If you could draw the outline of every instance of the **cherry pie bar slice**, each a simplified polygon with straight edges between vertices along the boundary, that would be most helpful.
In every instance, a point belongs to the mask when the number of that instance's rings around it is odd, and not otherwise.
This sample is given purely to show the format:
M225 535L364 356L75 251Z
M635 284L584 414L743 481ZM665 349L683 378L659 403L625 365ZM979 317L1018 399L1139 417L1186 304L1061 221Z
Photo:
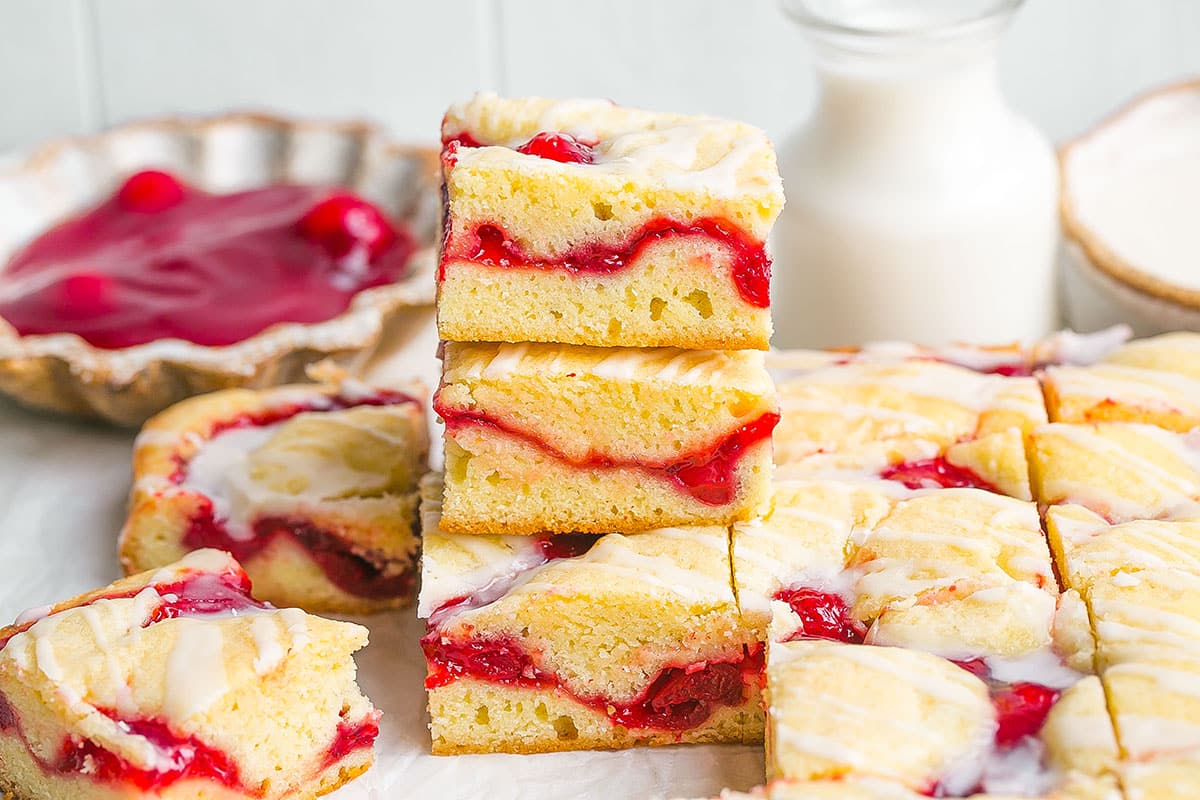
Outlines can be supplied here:
M1043 377L1050 416L1053 421L1076 423L1121 421L1150 424L1183 433L1200 425L1200 333L1177 332L1131 342L1112 351L1096 364L1084 366L1057 366L1047 368Z
M769 623L783 639L811 638L893 645L925 650L953 659L986 659L997 670L1023 660L1042 660L1049 669L1063 669L1079 646L1069 646L1071 629L1057 630L1071 618L1069 612L1059 619L1059 599L1050 557L1034 504L978 489L911 490L887 480L837 481L817 479L788 479L775 482L768 515L733 527L733 561L736 590L748 624L761 635Z
M701 349L766 349L771 332L769 301L770 260L764 248L767 236L784 203L773 147L763 132L739 122L630 109L599 100L504 99L488 93L449 108L442 125L445 234L439 270L438 324L442 338L457 341L533 341L605 346L672 346Z
M1034 429L1030 437L1031 470L1035 494L1039 502L1046 505L1069 503L1084 506L1113 523L1139 519L1181 519L1200 516L1200 441L1195 434L1180 434L1150 425L1126 423L1071 424L1053 423Z
M1118 757L1115 742L1101 734L1109 726L1100 683L1094 676L1060 689L1025 681L1002 680L971 663L958 664L927 653L899 648L810 640L769 644L767 675L767 757L772 797L906 797L902 790L934 797L1001 796L1082 797L1112 789L1106 774ZM801 790L808 782L850 782L854 788L807 795ZM1075 749L1078 731L1087 730L1094 746L1083 751Z
M1023 436L1047 419L1039 386L1034 378L982 372L925 357L894 357L883 352L838 354L795 351L770 355L768 365L778 378L782 420L775 438L776 462L789 474L851 470L895 480L913 488L974 486L1031 500Z
M200 547L214 547L231 552L244 564L259 597L280 605L296 605L310 610L363 613L411 603L416 574L418 480L425 468L428 436L422 404L415 395L347 384L284 387L265 391L228 390L183 401L147 423L135 444L133 489L129 516L120 537L120 556L128 573L165 565Z
M763 721L760 703L762 648L743 624L730 583L728 530L722 527L665 528L633 535L566 535L550 537L446 534L438 528L440 487L434 475L424 483L422 585L418 614L429 626L424 640L433 750L436 754L606 749L685 742L761 742Z
M444 347L444 374L434 407L445 422L445 494L441 525L449 533L490 533L501 523L505 534L638 532L656 527L685 524L722 524L753 516L765 498L771 466L771 432L778 420L772 383L758 352L584 347L548 344L472 344L449 342Z
M307 615L298 609L277 610L251 597L249 578L229 555L215 550L197 550L175 564L121 580L108 587L26 615L0 632L0 790L22 800L190 798L312 798L330 791L369 769L380 715L356 687L353 653L368 643L366 628Z

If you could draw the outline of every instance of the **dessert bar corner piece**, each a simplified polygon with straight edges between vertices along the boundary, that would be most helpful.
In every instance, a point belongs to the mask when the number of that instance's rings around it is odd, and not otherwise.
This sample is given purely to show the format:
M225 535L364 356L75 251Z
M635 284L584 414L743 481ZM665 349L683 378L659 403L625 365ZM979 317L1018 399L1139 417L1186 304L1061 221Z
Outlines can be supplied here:
M415 584L417 548L417 482L425 467L429 439L420 395L344 383L216 392L179 403L148 422L135 444L133 489L129 516L119 539L122 562L129 573L162 566L199 547L216 547L236 555L252 578L257 596L281 606L298 606L313 611L363 613L410 604Z
M775 438L776 463L788 474L818 474L839 470L886 478L914 488L977 487L1027 500L1031 499L1024 435L1048 419L1037 379L1022 375L984 373L907 348L878 346L858 353L813 354L809 351L788 351L768 355L768 366L776 377L783 417Z
M600 348L546 344L469 344L452 342L445 344L443 381L434 408L445 422L445 490L441 526L448 533L490 533L502 522L504 534L636 532L671 525L720 525L753 516L764 501L771 471L771 433L778 419L772 382L757 351L696 351L667 348Z
M784 203L773 147L763 132L741 122L630 109L599 100L508 99L481 94L448 110L442 125L446 232L440 265L438 324L442 339L460 341L539 341L602 346L671 346L713 349L766 349L771 332L769 301L770 260L764 248L767 236Z
M428 621L423 641L434 753L511 752L523 753L696 742L761 742L763 723L761 706L762 648L742 622L729 580L728 529L717 527L655 530L634 535L570 535L547 537L445 534L438 530L440 487L432 476L423 489L424 552L418 616Z
M1091 675L1060 691L1027 683L1005 683L965 665L916 650L816 640L800 640L768 645L767 674L767 755L772 797L826 797L773 789L831 779L864 785L862 793L828 793L828 797L908 797L907 792L936 797L1007 796L1114 798L1109 774L1117 760L1117 747L1111 736L1100 680ZM874 781L896 789L878 794L865 791ZM1093 731L1086 747L1079 747L1079 730Z
M0 790L23 800L74 798L312 798L331 790L369 769L380 716L356 686L353 653L367 643L366 628L307 615L298 609L275 609L250 597L248 577L229 555L215 550L197 550L175 564L120 580L108 587L26 615L0 632Z

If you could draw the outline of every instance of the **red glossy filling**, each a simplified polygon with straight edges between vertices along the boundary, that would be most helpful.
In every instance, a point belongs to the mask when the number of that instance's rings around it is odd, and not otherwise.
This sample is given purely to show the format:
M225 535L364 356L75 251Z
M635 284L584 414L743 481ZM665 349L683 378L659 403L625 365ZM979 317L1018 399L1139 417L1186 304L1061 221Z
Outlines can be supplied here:
M593 454L582 460L571 459L538 437L481 412L447 408L435 397L434 408L451 433L473 425L493 428L532 444L558 458L575 466L586 468L630 466L664 477L699 501L708 505L724 505L733 501L736 488L736 467L745 450L770 437L780 418L779 413L767 412L708 447L670 462L626 461Z
M332 583L347 593L357 597L379 599L406 595L412 587L414 579L412 569L396 574L386 574L383 566L355 552L351 543L338 535L324 530L302 519L266 517L253 522L253 536L240 540L230 534L223 521L216 519L210 498L203 497L200 511L192 519L184 536L184 545L190 549L211 547L228 551L239 561L250 561L279 537L288 537L299 543Z
M240 569L219 574L197 572L187 574L176 583L145 586L98 596L77 607L90 605L99 601L131 598L148 588L154 589L160 596L161 602L151 613L144 626L172 618L201 616L209 613L234 612L271 607L254 599L250 596L251 584L247 575ZM32 620L12 628L0 641L0 651L17 635L30 629L39 620Z
M910 489L935 488L976 488L994 492L999 492L996 487L969 469L951 464L943 456L933 458L896 464L884 469L880 474L883 478L900 482Z
M770 261L763 243L752 240L745 232L724 219L706 218L687 223L661 218L650 221L623 243L596 242L577 246L553 262L533 259L497 225L485 224L468 233L448 237L441 264L441 274L443 278L446 262L453 260L466 260L492 267L561 270L574 274L610 274L624 269L639 257L646 248L659 241L689 237L703 237L733 253L731 268L732 278L740 296L746 303L759 308L769 308Z
M207 573L197 573L175 583L154 587L163 601L152 613L146 625L181 617L194 617L217 613L242 612L271 607L266 604L256 600L250 595L251 584L247 575L241 571L234 573L211 574Z
M339 723L334 740L326 756L322 769L327 768L341 760L354 751L372 747L379 734L379 721L381 717L381 712L373 711L357 722L350 722L343 719Z
M434 628L421 641L428 665L427 690L443 687L462 677L527 688L556 689L569 695L579 703L604 713L615 724L630 728L684 731L701 725L720 706L738 706L746 699L748 686L754 685L762 678L763 654L761 646L747 647L736 661L706 662L663 669L637 699L621 704L602 696L580 696L568 690L552 672L542 669L521 642L514 638L447 640Z
M1007 748L1017 744L1022 738L1038 735L1051 709L1060 697L1060 691L1030 682L1004 683L993 679L985 662L981 659L953 662L988 683L997 716L997 730L994 738L998 747Z
M856 644L863 643L867 631L866 626L852 616L844 598L837 594L802 587L781 590L773 597L788 604L801 620L801 626L783 641L817 638Z
M84 774L102 783L120 783L134 786L144 792L161 789L180 780L197 779L208 781L253 795L261 795L261 790L253 790L243 784L236 766L227 754L203 743L193 736L185 737L172 732L166 723L155 719L128 720L117 717L114 712L104 711L106 715L115 720L127 732L144 737L154 746L164 766L154 770L135 767L121 757L87 739L71 737L66 740L56 760L42 765L47 771L65 775Z
M404 596L411 590L416 576L411 569L395 574L385 574L385 566L355 551L351 543L334 532L326 531L304 520L279 517L264 517L253 522L253 535L245 539L232 537L223 520L215 518L211 498L202 497L200 509L192 519L184 536L184 544L191 549L211 547L229 552L239 561L249 560L266 548L279 536L290 537L304 548L333 584L354 596L375 599ZM283 422L305 411L330 411L369 405L394 405L416 402L412 397L399 392L380 390L370 396L351 399L336 396L327 399L321 404L290 404L239 415L219 421L209 431L210 438L232 429L264 426ZM171 479L178 484L186 478L187 463L182 461Z
M14 710L4 694L0 691L0 732L5 732L17 728L17 718Z
M518 152L562 163L571 163L592 164L595 157L593 146L579 140L567 133L539 132L524 144L516 148Z
M413 238L366 201L344 191L310 186L276 185L228 195L208 194L163 173L150 171L132 175L116 193L91 209L43 233L18 252L0 272L0 314L22 334L75 333L97 348L121 348L173 337L210 347L235 344L281 322L317 323L345 312L354 296L365 289L393 282L402 276L415 246Z

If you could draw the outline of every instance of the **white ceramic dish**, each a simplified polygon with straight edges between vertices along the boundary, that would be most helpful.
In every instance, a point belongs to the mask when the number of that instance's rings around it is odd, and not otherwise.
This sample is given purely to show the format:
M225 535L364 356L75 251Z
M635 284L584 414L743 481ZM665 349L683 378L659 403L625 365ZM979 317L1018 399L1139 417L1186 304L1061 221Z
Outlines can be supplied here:
M1075 329L1088 330L1126 322L1141 336L1177 329L1200 329L1200 227L1194 217L1200 202L1200 80L1162 88L1140 97L1090 131L1061 149L1064 289L1068 322Z
M186 396L233 386L261 387L302 380L308 364L331 356L351 366L377 346L387 325L407 309L432 305L435 292L433 275L440 199L436 150L398 146L375 127L362 123L307 122L257 114L234 114L203 119L172 118L127 124L97 135L55 141L0 170L0 270L15 249L61 219L98 201L129 173L149 167L164 169L207 191L230 192L278 182L349 186L407 225L422 245L407 277L397 283L360 292L346 312L318 325L280 324L229 347L202 347L176 340L163 340L120 350L101 350L70 334L21 337L0 318L0 391L28 405L132 426Z

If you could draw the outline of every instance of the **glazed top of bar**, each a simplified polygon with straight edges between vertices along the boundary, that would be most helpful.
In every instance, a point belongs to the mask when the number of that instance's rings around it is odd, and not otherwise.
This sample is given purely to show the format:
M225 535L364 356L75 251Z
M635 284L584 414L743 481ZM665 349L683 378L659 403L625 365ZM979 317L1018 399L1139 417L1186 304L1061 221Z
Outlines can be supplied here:
M520 375L534 375L563 380L577 378L582 375L615 381L659 382L681 385L734 386L745 392L773 395L773 384L764 367L764 354L758 351L685 350L673 348L605 348L537 343L504 344L447 342L445 346L445 365L444 383L481 380L504 380Z
M773 146L763 131L745 123L706 116L690 116L628 108L600 99L503 98L491 93L479 93L468 101L451 106L442 123L442 142L456 141L478 147L461 147L455 157L459 166L506 165L531 170L581 169L625 177L643 175L658 183L687 191L702 191L717 196L761 195L766 203L782 205L782 187ZM590 164L565 163L516 151L538 133L566 133L588 148Z

